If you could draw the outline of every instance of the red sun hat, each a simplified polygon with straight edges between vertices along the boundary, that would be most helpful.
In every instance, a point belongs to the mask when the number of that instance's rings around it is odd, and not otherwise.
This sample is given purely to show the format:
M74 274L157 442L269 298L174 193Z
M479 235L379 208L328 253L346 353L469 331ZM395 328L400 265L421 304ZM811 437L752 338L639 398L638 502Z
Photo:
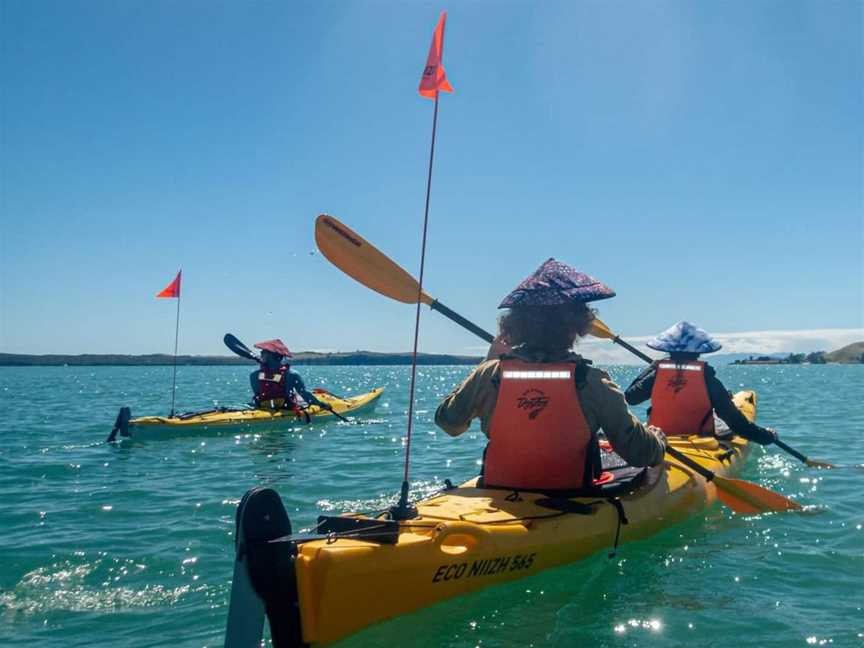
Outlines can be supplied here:
M285 344L279 339L271 340L255 343L253 347L263 350L285 357L292 357L291 353Z

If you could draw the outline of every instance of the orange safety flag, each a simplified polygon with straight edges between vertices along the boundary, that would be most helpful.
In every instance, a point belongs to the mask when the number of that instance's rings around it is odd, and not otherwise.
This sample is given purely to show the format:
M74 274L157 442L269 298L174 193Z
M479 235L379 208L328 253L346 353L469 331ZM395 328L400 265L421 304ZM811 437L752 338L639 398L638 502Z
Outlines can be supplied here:
M439 91L453 92L453 89L446 77L446 73L442 63L444 32L446 17L446 12L442 12L434 32L432 42L428 54L426 66L421 77L419 92L422 96L435 99Z
M173 281L169 285L156 295L157 298L179 298L180 296L181 282L182 270L180 270Z

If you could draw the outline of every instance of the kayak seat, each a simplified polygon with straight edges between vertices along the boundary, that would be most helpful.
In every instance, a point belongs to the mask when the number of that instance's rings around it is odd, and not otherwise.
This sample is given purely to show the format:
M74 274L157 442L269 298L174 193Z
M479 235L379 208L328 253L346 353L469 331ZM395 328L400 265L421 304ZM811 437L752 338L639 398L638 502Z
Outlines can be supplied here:
M614 497L632 492L640 487L645 481L647 473L647 468L630 466L621 456L614 452L609 444L600 442L601 467L602 471L592 488L572 490L552 490L512 489L505 486L490 485L485 483L482 476L478 482L478 488L493 488L518 492L529 492L540 493L556 500L580 497Z
M485 484L482 479L478 481L477 487L482 488L511 491L515 493L539 493L551 498L561 499L600 497L604 498L617 496L630 493L640 488L645 481L649 469L645 467L633 467L628 465L608 471L604 471L604 475L611 474L611 479L607 477L602 483L596 484L592 488L573 490L535 489L515 489L503 486Z

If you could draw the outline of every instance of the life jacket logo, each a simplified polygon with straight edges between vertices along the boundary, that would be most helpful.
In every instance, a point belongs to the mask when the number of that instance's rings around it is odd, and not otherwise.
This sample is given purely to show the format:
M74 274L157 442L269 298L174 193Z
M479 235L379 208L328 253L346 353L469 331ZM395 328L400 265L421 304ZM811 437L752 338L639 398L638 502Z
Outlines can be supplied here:
M550 399L545 393L537 389L532 388L523 392L523 394L517 398L517 408L528 411L528 418L531 420L535 419L547 406Z
M678 371L674 376L667 381L667 388L673 389L674 393L677 394L684 389L687 384L687 380L684 376L684 371Z

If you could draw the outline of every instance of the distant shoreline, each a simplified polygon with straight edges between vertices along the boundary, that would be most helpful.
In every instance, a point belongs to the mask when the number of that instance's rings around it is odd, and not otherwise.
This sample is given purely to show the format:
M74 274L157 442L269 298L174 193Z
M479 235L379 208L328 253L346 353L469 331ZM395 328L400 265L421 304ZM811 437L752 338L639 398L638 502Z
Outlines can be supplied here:
M778 365L821 364L864 364L864 341L850 344L831 352L819 351L808 353L791 353L785 356L781 354L755 356L751 355L745 359L737 359L731 364L742 365Z
M68 355L60 354L38 355L0 353L0 366L170 366L174 364L174 356L163 354L129 355L107 354L90 354ZM358 351L351 353L325 353L305 352L295 354L291 361L291 365L411 365L411 353L380 353L364 351ZM183 366L255 366L252 361L233 356L194 356L182 355L177 357L177 364ZM482 361L481 356L464 356L444 354L428 354L422 353L418 355L418 365L475 365Z

